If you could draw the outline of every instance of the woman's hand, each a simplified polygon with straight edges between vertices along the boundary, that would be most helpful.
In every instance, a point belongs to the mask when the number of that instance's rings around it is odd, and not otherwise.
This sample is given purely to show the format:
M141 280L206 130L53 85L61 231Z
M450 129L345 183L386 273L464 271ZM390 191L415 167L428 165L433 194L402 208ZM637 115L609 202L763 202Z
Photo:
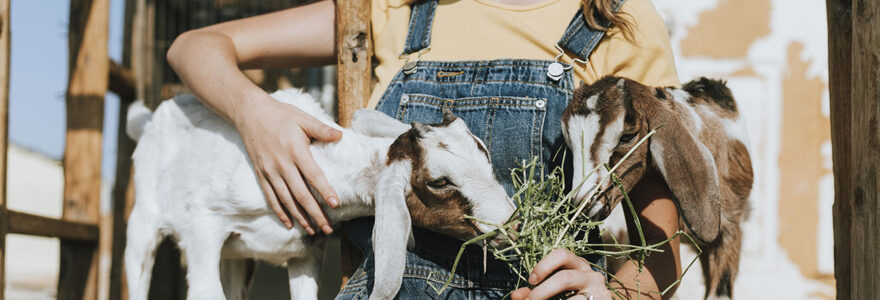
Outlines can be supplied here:
M332 142L341 138L341 132L326 125L310 115L292 106L283 104L270 99L246 109L233 119L253 164L257 179L269 205L287 227L292 228L291 217L301 224L310 235L316 233L305 216L307 214L317 227L327 234L332 233L332 228L319 204L310 192L309 185L315 189L332 208L339 204L337 195L312 157L309 147L311 138L325 142Z
M515 290L511 296L511 300L520 300L524 299L535 300L547 299L567 291L574 291L578 293L568 299L582 300L600 300L611 299L611 292L606 288L604 276L600 273L592 270L591 266L584 258L577 256L565 249L556 249L551 252L537 264L528 279L529 284L536 285L533 290L526 287Z
M326 217L307 186L307 182L334 208L338 203L338 198L315 163L309 150L310 138L328 142L340 139L341 133L325 125L297 108L279 103L244 76L241 69L295 68L329 64L336 61L334 33L335 1L318 1L306 5L258 16L226 22L186 32L177 37L167 52L167 60L183 81L200 100L222 117L232 122L238 130L254 166L256 176L269 205L287 227L292 228L291 218L296 219L311 235L315 232L306 215L325 233L333 232Z

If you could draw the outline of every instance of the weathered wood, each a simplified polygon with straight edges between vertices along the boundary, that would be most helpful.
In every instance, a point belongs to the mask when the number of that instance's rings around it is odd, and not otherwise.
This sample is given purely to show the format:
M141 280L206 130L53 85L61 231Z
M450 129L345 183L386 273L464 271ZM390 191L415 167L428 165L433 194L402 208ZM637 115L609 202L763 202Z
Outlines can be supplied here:
M66 98L67 120L67 132L63 166L64 170L64 200L62 219L65 220L98 225L100 216L101 156L104 95L108 87L109 62L107 45L109 13L109 0L72 0L70 6L70 15L68 35L69 49L69 74ZM62 239L61 246L60 275L58 285L58 299L97 299L97 290L99 253L96 242L85 242Z
M52 237L69 240L97 242L99 238L99 227L93 224L67 221L24 213L10 210L6 212L8 227L8 233L31 235L37 236Z
M123 256L126 243L127 213L128 208L126 197L132 174L131 157L135 144L126 134L127 118L127 107L138 95L140 83L137 76L141 67L139 56L142 52L140 48L141 42L138 38L142 36L142 6L137 2L145 2L136 0L126 0L124 11L123 45L122 54L122 67L130 71L132 81L132 95L120 95L119 118L117 129L117 150L115 179L113 189L111 193L112 203L112 245L110 257L109 283L108 300L122 300L127 299L126 283L124 279Z
M351 117L356 110L364 107L369 98L371 90L371 62L373 50L370 22L371 11L369 0L350 0L348 1L336 1L336 41L338 54L337 59L337 84L338 114L337 119L342 126L349 126ZM343 233L340 240L341 246L342 283L345 284L353 273L362 256L345 236Z
M8 122L10 52L10 0L0 0L0 216L6 213L6 199L7 192L6 187L7 178L6 176L7 166ZM7 222L0 221L0 300L5 299L5 287L6 283L5 270L5 266L6 252L5 245L7 230Z
M118 64L114 61L110 60L109 65L108 89L122 98L131 99L135 98L137 83L133 72L128 68Z
M880 117L880 3L874 1L854 0L852 4L852 26L851 121L850 136L852 164L847 178L851 181L852 210L851 215L850 266L852 270L852 299L880 299L880 234L880 173L880 128L878 124Z
M832 208L834 231L834 244L835 274L837 299L851 299L851 261L850 257L851 229L852 224L850 216L852 201L850 171L852 167L850 146L851 116L851 73L852 35L851 0L826 0L828 32L829 64L830 113L832 136L832 148L835 195L835 200Z
M340 125L347 127L354 111L365 106L370 94L372 46L372 39L370 27L370 1L362 0L336 1L336 40L338 53L337 62L337 84L339 104L339 111L338 118Z

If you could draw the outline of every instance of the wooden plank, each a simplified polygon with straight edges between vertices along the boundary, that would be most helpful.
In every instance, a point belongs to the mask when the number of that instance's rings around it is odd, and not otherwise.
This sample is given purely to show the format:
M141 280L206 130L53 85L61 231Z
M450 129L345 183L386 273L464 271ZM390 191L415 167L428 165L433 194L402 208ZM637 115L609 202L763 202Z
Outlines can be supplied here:
M131 99L135 98L137 83L133 72L127 67L120 65L114 61L110 60L109 66L108 89L122 98Z
M71 0L70 5L70 15L68 35L69 51L69 80L66 98L67 120L67 130L64 160L64 197L62 219L72 221L97 225L100 217L101 156L104 95L108 87L109 62L107 50L109 11L109 0ZM98 263L98 243L68 240L62 239L61 244L61 254L58 290L58 299L97 299Z
M117 131L117 149L116 172L114 186L111 193L112 203L112 242L110 258L109 285L108 300L123 300L128 299L123 263L124 264L123 256L126 243L127 213L129 209L127 196L129 188L132 184L132 176L131 156L136 144L126 135L127 117L127 107L135 99L144 99L137 96L143 95L142 82L138 76L143 68L142 59L143 15L145 0L126 0L124 11L123 46L122 53L122 67L126 68L131 71L133 81L133 95L120 95L119 120Z
M349 127L351 117L356 110L364 107L369 98L371 90L371 62L373 50L370 22L371 12L370 1L364 0L352 0L348 1L336 1L336 28L337 60L338 120L340 125ZM340 240L341 246L341 264L343 276L342 281L344 286L363 257L342 233Z
M852 299L880 299L880 259L880 183L880 119L880 66L880 10L880 3L873 1L852 1L852 44L851 121L850 136L852 165L849 170L852 198L850 255L852 272Z
M362 0L336 1L336 40L338 53L337 62L337 84L339 104L339 111L338 118L340 125L347 127L354 111L364 107L369 97L371 89L371 77L372 39L370 27L370 1Z
M834 231L834 246L835 274L837 299L851 299L851 262L850 258L851 228L851 221L850 214L852 202L851 195L851 180L849 171L852 167L850 142L851 120L851 55L852 31L851 0L826 0L828 32L829 62L830 113L832 136L832 148L835 195L835 200L832 208Z
M7 167L8 125L10 53L10 0L0 0L0 217L6 214L6 198L7 192L6 185L7 179L6 175ZM5 270L5 262L6 256L5 245L7 230L7 226L6 222L0 222L0 300L5 299L5 287L6 283Z
M8 222L8 233L31 235L37 236L52 237L71 240L96 242L99 238L99 229L97 225L84 223L67 221L24 213L10 210L6 214Z

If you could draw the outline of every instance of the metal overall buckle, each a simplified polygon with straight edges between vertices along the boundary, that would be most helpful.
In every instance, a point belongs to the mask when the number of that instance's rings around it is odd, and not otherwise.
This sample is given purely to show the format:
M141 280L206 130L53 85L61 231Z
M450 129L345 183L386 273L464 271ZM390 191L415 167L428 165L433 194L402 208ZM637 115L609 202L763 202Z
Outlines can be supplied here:
M554 62L550 64L547 68L547 77L554 81L559 81L563 76L564 72L569 70L573 68L573 62L579 62L585 64L587 62L578 58L574 58L572 64L566 67L560 63L560 59L565 53L558 43L554 47L560 52L555 58Z
M399 58L405 58L405 62L402 68L405 75L409 75L415 73L417 68L417 64L420 60L422 55L430 50L432 48L429 46L423 49L422 49L417 52L417 57L415 61L410 61L411 53L408 54L406 53L400 55Z

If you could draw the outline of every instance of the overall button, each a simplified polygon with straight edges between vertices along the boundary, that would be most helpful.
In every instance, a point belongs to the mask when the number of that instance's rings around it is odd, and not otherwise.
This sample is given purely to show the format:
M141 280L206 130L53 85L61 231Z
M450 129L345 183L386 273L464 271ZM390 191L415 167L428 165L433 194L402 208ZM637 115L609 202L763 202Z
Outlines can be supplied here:
M402 95L400 99L400 103L408 103L410 99L409 95L404 95L406 94Z
M535 106L540 109L540 108L544 108L546 104L546 101L542 99L535 101Z

